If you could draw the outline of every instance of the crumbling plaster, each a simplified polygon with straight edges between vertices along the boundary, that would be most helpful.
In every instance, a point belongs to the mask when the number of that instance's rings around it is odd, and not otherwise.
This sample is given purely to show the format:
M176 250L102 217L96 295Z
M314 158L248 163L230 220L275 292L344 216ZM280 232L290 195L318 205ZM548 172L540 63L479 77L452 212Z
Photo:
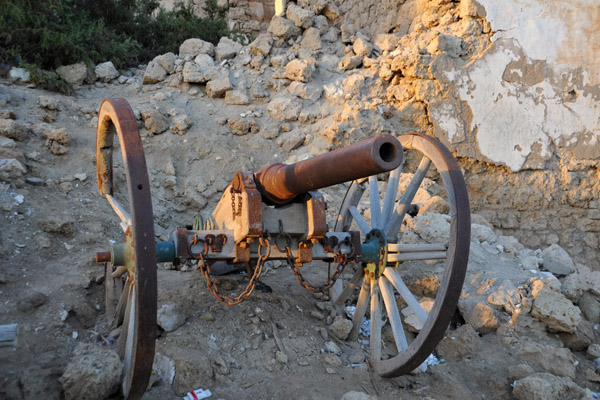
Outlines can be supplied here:
M471 109L472 120L465 123L462 107L458 101L443 101L430 104L430 113L438 135L445 136L450 143L456 144L474 138L477 146L461 155L478 158L508 167L514 171L543 168L557 146L569 148L577 159L590 160L600 157L600 59L600 31L596 31L600 16L600 3L596 0L581 0L572 2L527 0L503 2L481 0L482 14L491 23L493 44L482 56L465 65L451 62L439 77L455 90L454 95Z

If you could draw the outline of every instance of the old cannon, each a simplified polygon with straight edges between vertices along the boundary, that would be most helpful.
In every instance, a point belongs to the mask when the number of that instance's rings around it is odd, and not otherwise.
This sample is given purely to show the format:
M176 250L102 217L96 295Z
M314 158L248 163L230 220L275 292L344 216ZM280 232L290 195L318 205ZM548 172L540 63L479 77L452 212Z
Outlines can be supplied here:
M146 389L151 372L156 336L157 290L157 262L180 264L195 262L206 279L209 291L225 304L234 305L246 299L253 291L267 259L286 260L301 285L310 290L327 291L331 300L340 311L354 299L355 306L349 340L357 340L363 320L368 310L370 318L370 361L375 371L383 377L392 377L412 371L428 357L442 338L455 311L466 271L470 240L470 211L466 186L458 164L449 151L437 139L418 133L379 136L292 165L276 164L254 172L238 172L226 189L216 207L203 226L174 229L166 242L156 242L148 173L135 117L125 99L105 99L100 108L97 129L97 175L99 191L105 196L120 219L125 235L124 242L96 255L96 261L106 263L106 312L114 327L122 327L116 347L124 363L122 394L127 398L140 398ZM446 213L449 229L443 242L433 243L402 240L408 228L403 222L407 214L416 212L413 201L427 174L428 180L438 182L444 206L434 211ZM425 263L443 263L443 271L432 300L422 305L402 276ZM248 273L249 283L239 295L229 298L220 292L209 271L219 262ZM129 211L113 197L113 141L116 133L120 142L129 201ZM318 189L351 181L350 186L329 229L325 201ZM392 327L396 354L382 356L382 313ZM328 279L323 286L315 287L303 277L302 269L326 267ZM418 333L412 341L407 340L403 326L409 314L417 321ZM386 189L381 203L378 177L388 172ZM409 177L401 196L397 195L403 173ZM368 188L368 207L358 204ZM406 171L408 164L418 165L413 171Z

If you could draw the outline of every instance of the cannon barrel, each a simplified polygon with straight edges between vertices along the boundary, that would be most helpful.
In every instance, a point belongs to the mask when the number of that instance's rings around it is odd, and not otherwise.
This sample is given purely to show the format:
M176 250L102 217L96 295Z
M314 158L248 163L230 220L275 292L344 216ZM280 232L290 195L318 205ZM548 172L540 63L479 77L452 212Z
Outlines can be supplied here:
M289 165L278 163L261 169L254 174L257 188L266 202L278 205L289 203L295 196L314 190L393 170L401 164L403 157L403 150L399 141L391 135L381 135L318 156Z

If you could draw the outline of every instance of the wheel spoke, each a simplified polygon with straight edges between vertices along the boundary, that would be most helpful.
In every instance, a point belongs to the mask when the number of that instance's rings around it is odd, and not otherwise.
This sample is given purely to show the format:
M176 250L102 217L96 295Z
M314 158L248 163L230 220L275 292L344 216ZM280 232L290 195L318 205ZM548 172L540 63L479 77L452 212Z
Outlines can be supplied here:
M399 183L400 175L400 168L397 168L390 173L386 190L382 212L381 226L385 227L389 222L392 213L396 198Z
M355 206L349 206L349 211L352 216L359 227L360 230L366 235L370 230L369 226Z
M431 164L431 160L424 155L419 166L402 197L395 210L392 217L389 221L389 225L385 227L386 237L389 238L395 236L399 229L411 203L415 196Z
M381 319L380 290L378 280L372 278L371 283L371 300L370 309L371 325L370 340L371 360L380 360L382 351L381 340L381 327L382 329Z
M361 325L367 309L368 305L368 301L370 297L370 282L366 277L363 281L359 295L359 296L354 314L352 318L353 326L349 336L349 341L356 341L360 332Z
M126 299L126 305L121 327L121 332L117 344L117 352L126 365L130 361L123 359L125 354L128 337L130 332L129 328L131 321L131 309L136 306L132 303L132 299L134 290L133 285L129 285L127 292Z
M446 258L446 254L445 250L440 252L425 252L403 253L388 253L387 262L398 262L420 260L437 260Z
M121 221L120 225L125 232L128 227L132 225L132 220L129 214L124 208L114 197L109 194L105 194L108 201L117 215L118 215Z
M399 352L408 350L408 345L400 317L399 311L393 293L393 288L389 280L384 277L380 277L379 282L381 293L388 315L396 345Z
M121 266L119 267L109 276L113 279L119 278L128 271L127 267L125 266Z
M136 297L135 288L132 284L131 289L129 318L127 322L127 326L123 325L123 329L127 328L127 335L125 343L125 349L123 361L123 368L124 374L122 388L123 393L129 393L133 369L133 365L131 365L131 361L133 361L135 341L138 339L135 331L135 327L137 316Z
M349 296L353 293L354 289L358 284L364 275L364 270L361 265L358 265L357 271L355 273L346 287L342 291L336 299L335 297L334 304L339 306L343 305Z
M392 268L386 268L384 271L384 276L390 280L395 288L399 292L401 296L415 313L422 324L424 324L427 319L428 315L426 311L422 307L414 296L410 291L403 281L401 277L397 271Z
M381 228L381 210L378 184L376 175L369 176L369 198L371 214L371 227L375 229L376 228Z
M388 243L388 252L445 252L449 246L445 243L421 244Z
M131 286L129 279L127 279L124 287L115 310L115 314L113 322L113 327L117 327L123 324L123 322L128 304L129 293Z

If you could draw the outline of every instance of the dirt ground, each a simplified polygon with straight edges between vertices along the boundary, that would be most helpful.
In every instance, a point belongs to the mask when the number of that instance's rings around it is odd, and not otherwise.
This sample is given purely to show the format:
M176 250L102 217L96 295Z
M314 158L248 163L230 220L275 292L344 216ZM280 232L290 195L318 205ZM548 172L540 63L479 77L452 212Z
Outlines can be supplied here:
M253 170L290 157L289 153L259 135L232 136L218 121L248 111L248 106L222 107L209 98L181 94L177 89L155 87L137 92L124 85L84 86L69 97L0 82L1 108L15 112L17 120L34 125L48 120L52 129L65 128L70 140L67 155L56 156L48 151L45 138L33 132L17 144L27 158L27 176L41 179L21 184L1 184L0 189L0 324L18 323L18 343L14 346L0 347L0 399L62 399L61 378L76 346L83 342L110 348L110 331L104 311L103 267L92 262L95 252L108 250L110 241L123 239L117 219L106 200L99 195L95 179L95 127L93 119L103 97L126 97L135 110L153 106L152 96L159 92L168 96L162 107L175 108L191 117L193 125L183 136L167 133L143 138L151 179L157 237L163 240L171 228L191 224L196 213L209 214L226 185L237 170ZM511 328L516 341L506 341L506 329L478 335L471 353L430 367L426 372L386 380L370 372L359 344L344 342L332 336L327 319L330 311L322 296L315 296L299 286L289 268L277 263L269 265L260 281L265 285L240 306L224 307L211 295L199 271L179 271L159 264L159 305L174 304L178 313L186 317L186 323L171 333L158 331L157 352L171 355L178 349L188 349L187 357L213 374L204 387L212 390L213 398L234 399L338 399L350 391L363 392L381 399L513 399L512 384L521 377L515 367L528 364L516 343L525 339L563 348L558 335L545 331L536 319L525 315ZM481 276L510 279L518 285L531 279L531 273L523 270L514 257L487 250L481 243L475 242L466 283L476 288ZM600 391L600 385L587 379L584 370L593 368L593 361L587 358L585 351L572 352L578 370L572 381L594 393ZM167 399L181 397L174 388L159 380L146 394L144 399ZM220 283L239 290L248 281L245 275L230 275L218 278ZM50 96L60 103L58 111L39 107L39 96ZM324 343L332 341L340 347L342 355L332 362ZM205 185L205 198L185 191L189 186ZM276 360L277 335L285 350L286 360ZM345 191L342 186L328 194L335 205ZM306 274L309 279L322 280L326 272L322 269Z

